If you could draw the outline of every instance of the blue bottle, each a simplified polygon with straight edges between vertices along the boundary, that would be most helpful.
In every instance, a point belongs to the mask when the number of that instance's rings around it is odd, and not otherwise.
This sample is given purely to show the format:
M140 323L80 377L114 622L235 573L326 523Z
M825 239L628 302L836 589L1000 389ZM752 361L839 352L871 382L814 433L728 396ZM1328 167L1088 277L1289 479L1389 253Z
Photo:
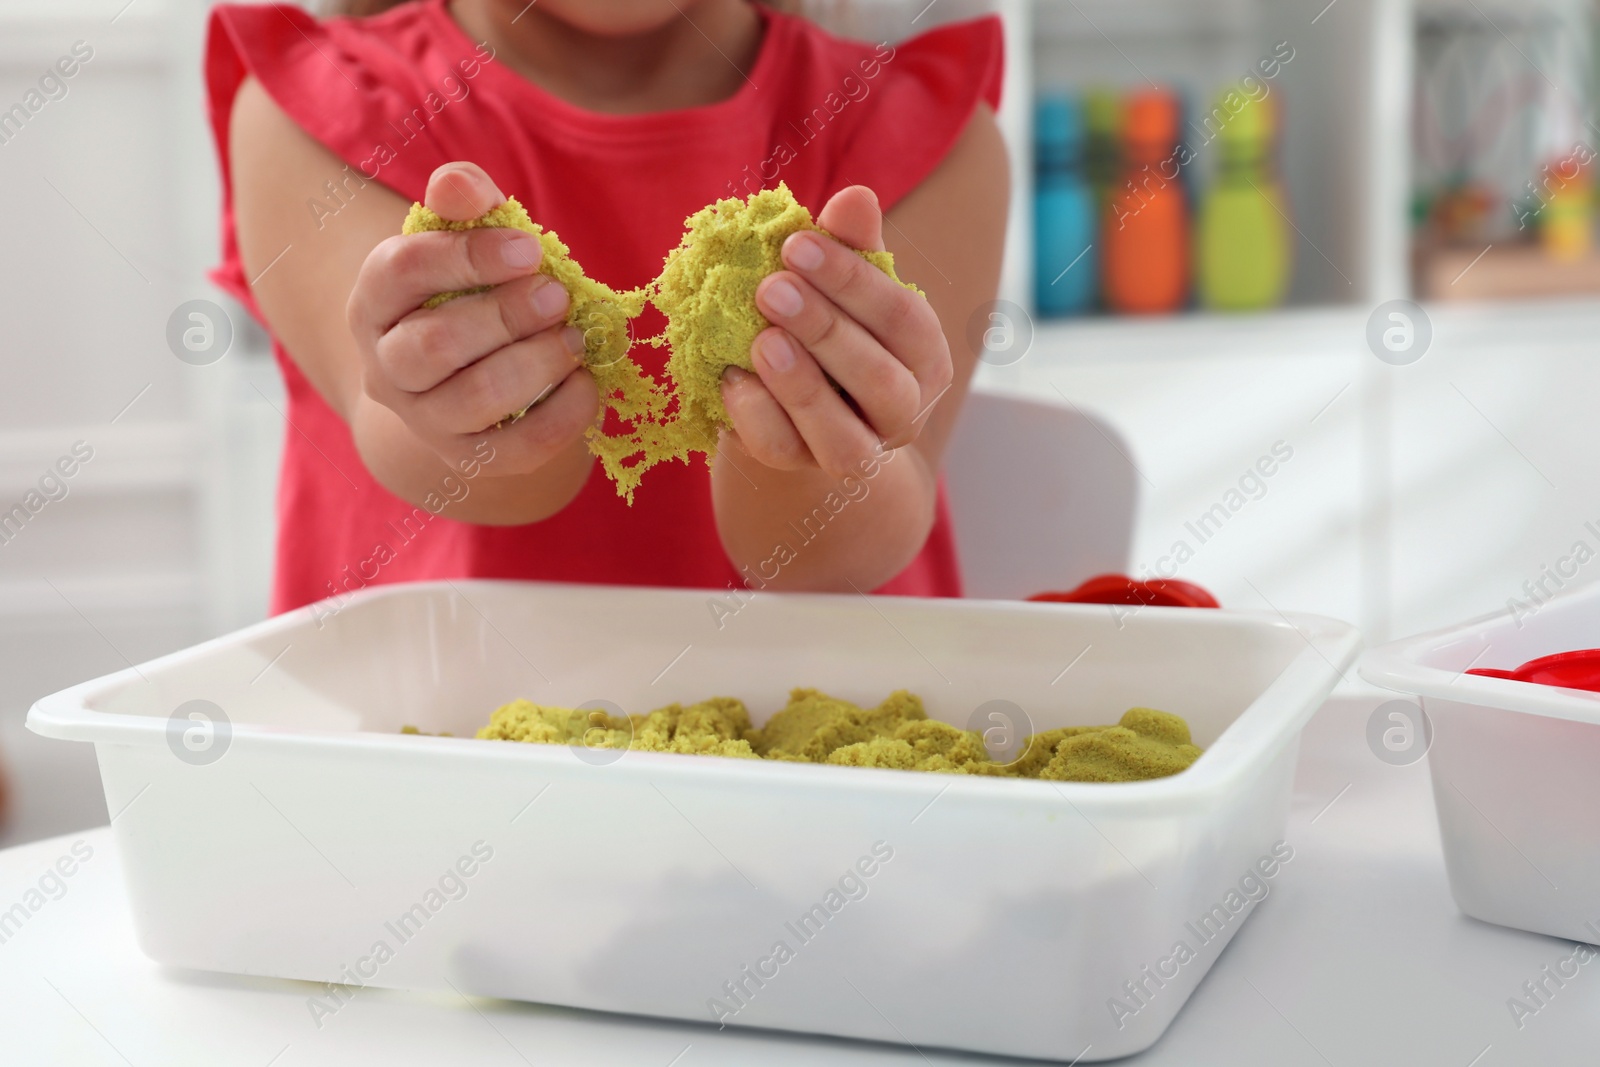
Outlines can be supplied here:
M1081 113L1075 102L1063 95L1046 95L1039 100L1035 116L1036 187L1034 204L1036 304L1041 315L1056 316L1086 313L1094 308L1099 278L1096 199L1084 173L1084 131Z

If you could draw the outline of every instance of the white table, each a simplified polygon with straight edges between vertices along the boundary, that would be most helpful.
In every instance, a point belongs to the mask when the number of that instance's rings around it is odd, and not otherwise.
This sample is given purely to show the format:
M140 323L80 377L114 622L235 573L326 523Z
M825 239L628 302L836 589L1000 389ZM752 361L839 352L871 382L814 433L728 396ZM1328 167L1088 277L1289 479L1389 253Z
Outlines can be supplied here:
M1586 966L1518 1029L1506 1001L1573 949L1567 942L1478 923L1457 912L1446 883L1425 763L1391 768L1368 752L1362 731L1377 698L1339 695L1307 727L1287 838L1297 852L1160 1043L1128 1064L1194 1067L1479 1067L1592 1065L1600 1060L1600 960ZM318 1030L306 1008L307 984L176 971L149 963L135 944L110 833L101 829L0 851L0 910L17 901L76 840L94 849L65 889L0 946L0 1063L177 1067L448 1064L700 1067L714 1063L889 1065L1016 1062L924 1050L674 1023L545 1007L366 989Z

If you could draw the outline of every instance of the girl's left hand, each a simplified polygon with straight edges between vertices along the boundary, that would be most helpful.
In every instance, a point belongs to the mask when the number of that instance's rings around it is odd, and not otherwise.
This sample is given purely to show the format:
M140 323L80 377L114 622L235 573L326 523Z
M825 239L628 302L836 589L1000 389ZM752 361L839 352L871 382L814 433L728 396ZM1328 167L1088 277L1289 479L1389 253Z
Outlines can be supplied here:
M788 237L781 252L787 269L768 276L757 289L757 307L773 325L758 335L751 352L756 375L731 366L724 375L722 392L734 429L728 432L753 458L774 469L820 468L836 478L859 473L870 459L912 442L953 376L952 358L937 316L925 298L899 285L851 249L882 251L883 216L873 191L854 185L831 197L816 221L834 237L807 230Z

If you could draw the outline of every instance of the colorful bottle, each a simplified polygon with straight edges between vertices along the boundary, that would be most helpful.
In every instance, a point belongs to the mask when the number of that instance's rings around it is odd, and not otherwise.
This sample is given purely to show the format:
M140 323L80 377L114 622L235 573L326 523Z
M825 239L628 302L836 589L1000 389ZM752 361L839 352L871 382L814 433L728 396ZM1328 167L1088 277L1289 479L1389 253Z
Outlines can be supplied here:
M1063 95L1041 98L1035 116L1036 189L1035 194L1035 273L1036 305L1042 315L1067 315L1092 310L1098 288L1097 213L1094 195L1084 175L1084 130L1077 106Z
M1097 213L1103 212L1119 170L1120 148L1122 133L1122 101L1115 90L1101 87L1086 91L1083 98L1083 117L1086 130L1085 164L1086 176L1097 199Z
M1253 99L1240 86L1224 92L1213 113L1229 116L1216 135L1218 169L1212 186L1204 198L1198 225L1197 273L1201 304L1211 309L1234 311L1255 310L1279 305L1285 296L1291 269L1291 245L1288 234L1286 197L1275 165L1276 111L1272 96Z
M1547 165L1540 176L1546 195L1539 218L1541 243L1549 257L1562 262L1573 262L1587 258L1593 245L1593 232L1595 219L1592 168L1574 156Z
M1180 108L1172 93L1149 89L1132 95L1125 104L1120 176L1112 190L1102 219L1103 293L1109 310L1126 313L1160 313L1178 310L1188 302L1191 277L1190 218L1182 183L1180 155L1176 147Z
M1180 169L1180 183L1186 198L1186 203L1191 220L1197 219L1201 204L1199 167L1193 165L1194 153L1186 149L1179 152L1178 158L1183 164ZM1180 135L1186 138L1189 131L1196 128L1194 123L1199 109L1199 99L1193 94L1186 92L1179 97L1180 107L1179 127Z

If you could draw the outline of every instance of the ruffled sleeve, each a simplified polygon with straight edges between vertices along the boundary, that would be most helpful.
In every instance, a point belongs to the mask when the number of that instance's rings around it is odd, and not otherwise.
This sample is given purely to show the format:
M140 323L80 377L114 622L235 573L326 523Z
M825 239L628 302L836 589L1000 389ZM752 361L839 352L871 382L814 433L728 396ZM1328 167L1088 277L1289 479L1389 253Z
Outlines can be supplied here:
M879 45L873 57L882 67L864 107L855 113L833 160L831 189L859 183L872 187L886 210L921 183L951 151L981 101L993 109L999 108L1004 63L1002 26L998 16L991 16L945 25L895 45Z
M336 19L320 22L298 6L275 5L219 6L211 14L205 58L209 113L223 180L222 260L210 277L226 291L254 308L234 237L228 133L235 96L246 77L252 75L289 118L348 165L347 173L328 175L338 191L308 190L308 201L326 193L326 206L339 207L338 198L373 180L412 200L422 198L428 177L437 166L463 156L472 142L460 104L472 90L472 81L493 53L465 50L458 56L425 35L391 31L418 15L411 4L370 20Z

